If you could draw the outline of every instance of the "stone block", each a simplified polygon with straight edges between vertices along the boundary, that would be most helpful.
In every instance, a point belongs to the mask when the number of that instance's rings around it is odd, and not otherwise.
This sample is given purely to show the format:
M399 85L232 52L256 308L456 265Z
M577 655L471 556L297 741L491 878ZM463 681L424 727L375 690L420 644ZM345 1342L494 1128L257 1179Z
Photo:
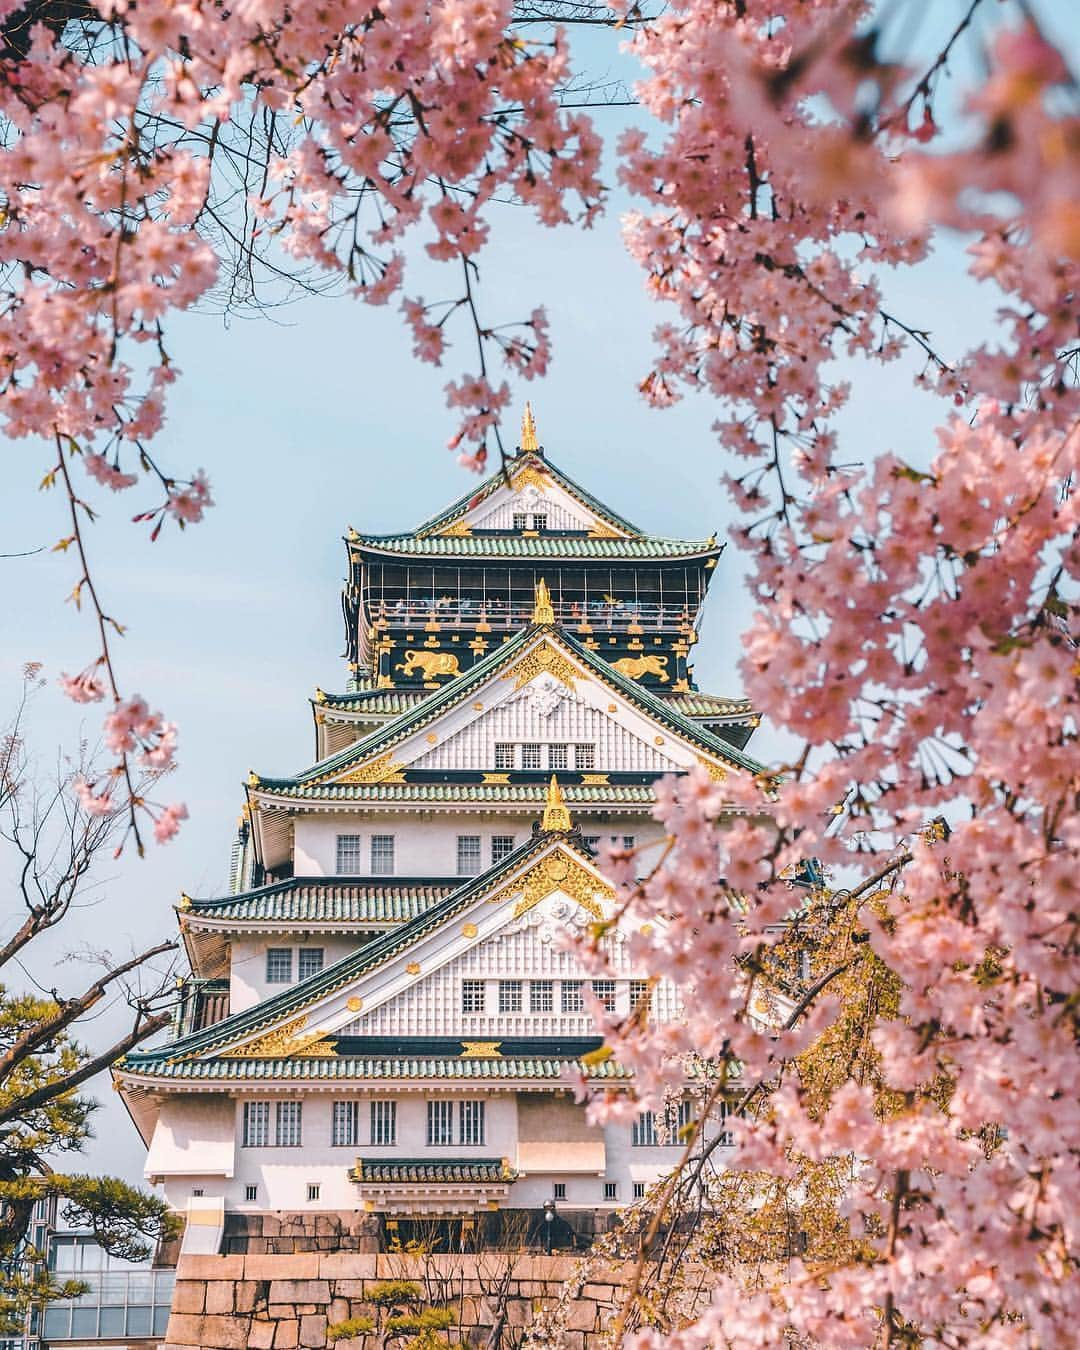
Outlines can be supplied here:
M184 1255L180 1259L177 1269L177 1281L190 1280L234 1280L243 1278L245 1257L239 1256L204 1255Z
M335 1252L321 1255L318 1260L318 1275L325 1279L347 1278L351 1279L376 1278L376 1260L373 1255L348 1252Z
M229 1315L234 1312L234 1298L236 1285L232 1282L222 1281L211 1281L206 1286L206 1297L205 1310L207 1314L224 1314Z
M270 1350L274 1343L275 1323L270 1321L254 1320L250 1327L248 1343L249 1350Z
M319 1258L314 1255L301 1254L291 1255L272 1254L261 1256L248 1256L244 1258L243 1278L262 1280L298 1280L317 1279Z
M353 1278L349 1279L335 1279L332 1285L333 1292L340 1297L352 1299L361 1298L364 1294L367 1281L362 1278Z
M295 1350L299 1342L299 1322L295 1319L290 1318L279 1320L276 1324L273 1346L275 1350Z
M172 1313L167 1324L166 1339L170 1344L184 1344L199 1345L202 1319L201 1315L191 1315L179 1313Z
M588 1332L597 1330L597 1310L595 1304L587 1300L574 1300L570 1306L566 1324L567 1329Z
M243 1317L206 1315L201 1319L200 1336L200 1345L209 1350L247 1350L250 1319Z
M237 1282L234 1286L234 1308L239 1313L249 1313L253 1311L257 1303L266 1300L268 1290L260 1288L260 1282L247 1280Z
M599 1303L611 1304L614 1300L614 1287L606 1284L586 1283L582 1290L583 1297L591 1299Z
M331 1299L327 1315L330 1322L337 1323L348 1319L349 1315L349 1301L346 1297L336 1296Z
M283 1278L271 1280L269 1297L271 1303L317 1304L326 1305L330 1299L329 1281L317 1279L305 1279Z
M327 1336L327 1319L325 1314L308 1314L300 1318L299 1342L301 1347L306 1347L312 1350L321 1350L326 1346Z
M510 1298L506 1304L506 1318L508 1325L516 1327L524 1327L530 1325L532 1321L532 1309L530 1303L522 1299Z
M175 1287L172 1302L172 1312L179 1314L202 1314L205 1310L206 1285L203 1281L185 1280L177 1283Z

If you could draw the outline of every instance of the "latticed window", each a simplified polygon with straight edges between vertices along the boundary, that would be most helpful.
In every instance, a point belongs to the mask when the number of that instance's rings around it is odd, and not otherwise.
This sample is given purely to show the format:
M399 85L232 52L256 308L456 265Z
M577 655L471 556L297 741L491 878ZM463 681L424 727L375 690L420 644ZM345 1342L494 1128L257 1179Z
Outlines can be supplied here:
M459 1124L459 1139L461 1144L470 1146L483 1145L485 1141L485 1125L484 1102L478 1099L460 1101Z
M324 961L324 948L301 948L298 952L298 979L304 980L318 973L323 969Z
M577 744L574 748L574 766L576 770L591 770L595 767L596 747L592 744Z
M646 1191L646 1183L639 1181L635 1181L633 1184L633 1197L636 1199L641 1199L645 1197Z
M461 1007L463 1013L483 1013L485 1009L485 984L483 980L467 979L462 981L462 996Z
M568 753L569 747L565 744L551 744L548 748L548 768L552 771L565 771L568 767Z
M524 743L521 748L522 752L522 770L540 770L542 766L542 746L537 743Z
M337 836L336 843L336 871L338 875L359 875L362 869L361 848L361 836L357 834L342 834Z
M396 1141L396 1102L391 1100L373 1100L370 1104L370 1120L371 1134L370 1141L372 1145L394 1145Z
M514 513L512 518L513 520L513 529L516 531L524 531L527 527L527 522L528 516L524 513Z
M617 1199L617 1182L604 1182L604 1199L607 1201L612 1201Z
M633 1147L654 1147L658 1144L655 1112L647 1111L638 1115L632 1126L631 1141Z
M494 750L494 766L496 770L512 770L515 765L515 747L513 743L496 743Z
M359 1103L355 1101L335 1101L332 1105L332 1121L331 1144L335 1146L355 1147L360 1143L359 1134Z
M244 1103L243 1112L242 1142L244 1147L263 1147L269 1144L270 1105L268 1101L253 1101Z
M616 988L615 981L610 979L598 979L592 981L592 993L602 1004L605 1011L610 1012L615 1012Z
M276 1103L276 1143L278 1147L300 1147L302 1143L302 1103L297 1101L288 1101Z
M598 852L600 845L600 836L594 835L583 836L583 841L587 848L594 854Z
M629 983L629 999L631 1011L639 1007L644 1003L647 1007L651 998L650 981L642 979L632 979Z
M522 980L500 980L498 990L498 1012L503 1013L514 1013L522 1011L523 1003L523 991Z
M537 531L541 531L546 530L548 518L546 513L538 513L533 515L532 520L532 528Z
M497 864L514 851L514 836L506 835L493 835L491 841L491 858L492 864Z
M581 1013L584 1009L581 981L563 981L561 987L561 1012L566 1013Z
M445 1100L428 1101L427 1122L427 1142L429 1146L444 1146L453 1144L453 1102Z
M553 1011L554 1001L554 984L552 980L535 980L530 983L530 1012L535 1013L549 1013Z
M719 1111L721 1126L726 1127L730 1122L735 1113L732 1109L731 1104L725 1099L721 1099L719 1103ZM724 1146L732 1146L735 1141L735 1135L733 1130L729 1128L722 1128L719 1132L719 1143Z
M310 1202L317 1201L320 1197L320 1183L307 1183L307 1200Z
M628 850L635 848L636 838L634 835L624 835L621 839L621 844L623 849Z
M271 984L289 984L292 979L292 948L268 948L266 956L266 983Z
M393 835L380 835L372 835L370 847L371 875L392 875L395 869L395 839Z
M475 876L481 869L481 837L477 835L458 835L457 840L457 874L461 876Z
M553 1198L557 1201L566 1199L566 1183L557 1182L553 1184Z

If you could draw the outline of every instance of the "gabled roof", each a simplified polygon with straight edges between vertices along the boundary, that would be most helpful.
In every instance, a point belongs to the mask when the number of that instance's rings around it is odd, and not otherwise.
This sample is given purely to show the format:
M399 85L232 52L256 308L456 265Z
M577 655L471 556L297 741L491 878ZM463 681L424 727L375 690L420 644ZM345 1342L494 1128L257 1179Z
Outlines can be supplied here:
M557 833L538 831L532 838L483 873L467 881L423 913L389 932L383 933L343 959L254 1006L179 1039L146 1050L130 1052L119 1064L119 1070L148 1070L163 1062L224 1051L247 1041L257 1033L282 1022L325 997L338 991L414 946L420 940L447 923L479 897L488 894L530 861L555 845L573 855L597 878L597 890L608 889L575 831Z
M280 793L324 782L389 750L399 742L472 696L477 687L522 655L531 644L543 641L559 647L602 683L617 692L647 716L723 763L755 775L765 772L764 766L731 744L672 707L669 702L623 674L587 648L571 634L554 626L531 624L501 644L456 679L431 692L430 696L391 722L380 727L336 753L297 774L276 778L253 777L249 787L263 792Z
M461 497L417 528L416 535L433 533L443 529L481 503L500 487L511 487L522 475L535 474L548 476L581 504L612 526L625 534L639 538L644 537L640 528L617 514L572 479L541 451L521 451L480 484L477 488Z
M602 538L566 535L492 535L448 536L399 533L390 535L349 535L349 545L359 551L417 556L500 557L544 560L565 558L606 561L656 559L709 558L719 556L724 546L712 538L705 540L677 540L660 537Z

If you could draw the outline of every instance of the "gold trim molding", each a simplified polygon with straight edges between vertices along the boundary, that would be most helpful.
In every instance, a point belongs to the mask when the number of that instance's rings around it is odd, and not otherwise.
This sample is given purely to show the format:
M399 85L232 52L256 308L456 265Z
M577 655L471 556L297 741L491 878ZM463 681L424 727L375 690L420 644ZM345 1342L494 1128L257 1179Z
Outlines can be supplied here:
M286 1058L290 1056L331 1055L336 1053L331 1046L325 1044L328 1034L325 1030L306 1031L307 1015L302 1015L241 1046L221 1052L220 1058L235 1059L257 1058L262 1059Z
M581 677L578 669L552 644L545 640L532 649L528 654L504 673L502 679L515 679L515 689L520 689L540 674L547 673L552 675L573 692L576 688L576 680Z
M603 909L595 897L599 894L609 898L614 894L610 887L596 879L572 854L559 849L538 862L519 880L490 897L488 903L498 904L516 897L512 917L519 918L556 891L564 893L598 921L604 918Z

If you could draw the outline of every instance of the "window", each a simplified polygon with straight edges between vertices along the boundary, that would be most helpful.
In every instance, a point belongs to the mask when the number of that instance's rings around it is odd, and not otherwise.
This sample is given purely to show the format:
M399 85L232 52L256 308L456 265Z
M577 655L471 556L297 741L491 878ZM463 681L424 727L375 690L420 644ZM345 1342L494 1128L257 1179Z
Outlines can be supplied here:
M445 1100L428 1101L427 1122L427 1142L429 1146L444 1146L453 1144L453 1103Z
M332 1105L332 1128L331 1145L341 1147L356 1147L359 1143L359 1103L355 1101L335 1101Z
M473 1146L484 1145L485 1139L484 1101L480 1100L466 1100L459 1103L459 1140L462 1145Z
M523 770L541 770L541 745L537 743L524 743L521 748L522 753L521 766Z
M644 1005L647 1010L651 999L650 981L642 979L632 979L629 983L629 999L631 1012Z
M457 875L462 876L475 876L481 869L481 840L479 835L458 835L457 840Z
M483 980L467 979L462 981L462 998L461 1007L463 1013L483 1013L485 1009L486 986Z
M199 1187L197 1188L192 1188L191 1195L194 1198L199 1198L205 1195L204 1188Z
M726 1125L733 1114L730 1104L727 1100L721 1099L719 1106L720 1121L722 1126ZM723 1146L734 1146L735 1138L734 1131L723 1127L719 1132L719 1143Z
M256 1184L249 1184L245 1186L244 1199L248 1202L253 1202L257 1200L258 1188Z
M535 980L530 983L530 1013L549 1013L553 1011L554 1005L554 984L552 980Z
M522 1011L523 1003L523 991L522 980L500 980L498 988L498 1012L503 1013L514 1013Z
M527 527L527 515L524 513L513 513L513 529L516 531L524 531Z
M307 1183L307 1200L310 1202L317 1201L320 1196L320 1183Z
M373 835L371 839L370 851L372 875L393 875L395 864L395 844L393 835Z
M584 1009L582 994L582 981L564 981L561 986L561 1012L566 1013L581 1013Z
M636 837L633 835L623 835L621 842L622 848L625 850L633 849L635 847Z
M566 1183L560 1182L553 1183L553 1199L557 1201L566 1199Z
M595 755L596 747L592 744L577 744L574 748L574 766L576 770L592 770L595 766Z
M598 979L592 981L592 993L601 1003L605 1011L611 1013L615 1011L616 988L615 981L610 979Z
M297 1101L283 1101L276 1104L276 1143L278 1147L300 1147L302 1142L302 1104Z
M491 841L491 863L495 864L501 861L514 850L514 836L506 835L493 835Z
M687 1141L694 1119L693 1103L690 1099L685 1099L668 1108L668 1120L669 1136L668 1143L674 1145L684 1145Z
M254 1101L244 1103L242 1139L244 1147L262 1147L269 1144L270 1103L266 1101Z
M617 1183L613 1182L604 1182L604 1200L609 1201L617 1199Z
M658 1144L655 1112L647 1111L639 1114L633 1124L631 1142L633 1147L654 1147Z
M362 869L361 856L361 836L356 834L337 835L336 844L336 871L338 875L359 875Z
M532 521L532 528L537 531L542 531L547 529L547 516L545 513L533 514Z
M266 983L271 984L289 984L292 979L292 948L268 948L266 956Z
M634 1199L644 1199L646 1192L646 1183L639 1181L635 1181L633 1184L633 1195Z
M298 952L298 977L301 981L316 975L323 969L324 961L324 948L301 948Z
M799 980L805 983L810 981L812 972L812 961L810 951L802 950L798 952L798 976Z
M548 768L552 771L565 771L568 767L568 746L564 744L551 744L548 748Z
M373 1100L370 1104L370 1144L377 1146L395 1145L396 1141L396 1102L391 1100Z
M494 750L494 762L496 770L512 770L515 766L515 746L511 743L496 743Z
M598 852L600 845L600 836L594 835L587 835L582 837L585 845L593 854Z

